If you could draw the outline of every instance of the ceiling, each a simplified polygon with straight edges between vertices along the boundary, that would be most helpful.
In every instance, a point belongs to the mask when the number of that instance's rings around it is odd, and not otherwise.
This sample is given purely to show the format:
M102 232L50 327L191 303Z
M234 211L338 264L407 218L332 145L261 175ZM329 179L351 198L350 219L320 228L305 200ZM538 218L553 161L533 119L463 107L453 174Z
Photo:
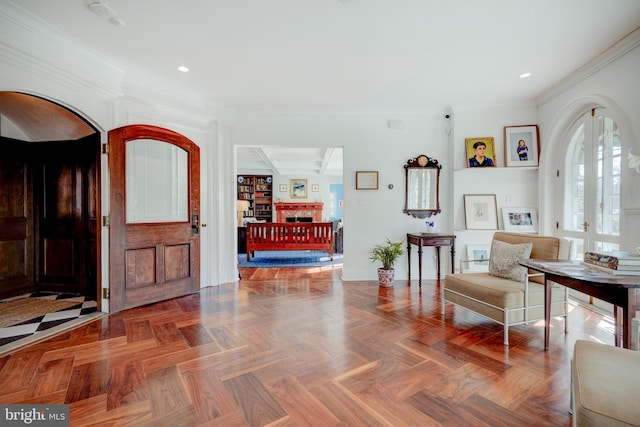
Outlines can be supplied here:
M304 176L311 175L342 176L343 162L343 149L339 147L286 147L270 146L254 147L238 146L237 151L237 164L239 173L244 173L272 175L300 175Z
M9 2L53 26L56 30L102 55L124 72L123 85L181 94L208 104L226 106L235 111L407 112L442 111L446 108L495 104L530 103L640 26L640 0L445 0L52 0L0 0ZM240 150L238 159L276 170L293 171L304 162L313 163L313 170L330 170L337 161L327 159L326 152L281 147L269 149L249 148ZM191 68L187 74L177 70L179 64ZM303 156L286 164L295 152ZM527 79L518 77L525 72L532 73Z

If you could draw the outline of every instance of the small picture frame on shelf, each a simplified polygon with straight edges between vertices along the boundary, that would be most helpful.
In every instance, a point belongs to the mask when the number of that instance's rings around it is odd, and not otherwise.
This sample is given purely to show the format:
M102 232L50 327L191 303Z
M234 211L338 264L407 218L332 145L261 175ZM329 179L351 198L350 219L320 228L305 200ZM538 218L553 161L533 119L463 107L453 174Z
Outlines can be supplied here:
M291 198L307 198L308 179L290 179L291 194Z
M465 141L466 151L467 167L471 168L480 167L496 167L497 160L496 159L496 154L493 137L479 137L475 138L466 138Z
M504 228L507 231L511 231L529 233L536 233L538 229L537 218L537 211L533 208L511 207L502 208L502 213Z
M464 194L465 225L466 229L471 230L497 230L498 226L496 194Z
M378 190L378 171L356 171L356 190Z
M505 155L505 165L508 167L538 167L539 163L539 133L537 125L521 125L517 126L504 126L504 133Z
M467 270L472 271L488 271L489 260L490 252L490 245L467 245L467 262L463 263Z

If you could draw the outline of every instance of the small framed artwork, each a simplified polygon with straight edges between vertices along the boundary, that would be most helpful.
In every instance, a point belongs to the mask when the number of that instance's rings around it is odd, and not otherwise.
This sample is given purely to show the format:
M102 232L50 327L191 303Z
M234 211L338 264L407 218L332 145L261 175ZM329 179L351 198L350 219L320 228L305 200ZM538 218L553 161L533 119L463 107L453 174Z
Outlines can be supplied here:
M319 185L317 184L313 184L311 188L311 191L314 192L319 192Z
M473 194L475 195L466 194L464 197L465 223L466 229L473 230L498 230L498 225L496 195L494 194Z
M476 138L466 138L465 141L466 151L467 167L496 167L496 154L493 137L480 137Z
M539 164L539 133L537 125L522 125L518 126L504 126L504 133L505 155L505 165L508 167L537 167Z
M285 184L280 184L279 187L279 191L282 192L287 192L287 185Z
M502 213L504 229L508 231L525 232L536 233L538 228L537 219L537 209L530 208L504 207L506 208L502 208Z
M490 250L490 245L467 245L467 262L463 263L467 266L466 268L471 271L488 271L489 260Z
M291 194L291 198L307 198L308 179L291 179L290 182Z
M378 171L356 171L356 190L378 190Z

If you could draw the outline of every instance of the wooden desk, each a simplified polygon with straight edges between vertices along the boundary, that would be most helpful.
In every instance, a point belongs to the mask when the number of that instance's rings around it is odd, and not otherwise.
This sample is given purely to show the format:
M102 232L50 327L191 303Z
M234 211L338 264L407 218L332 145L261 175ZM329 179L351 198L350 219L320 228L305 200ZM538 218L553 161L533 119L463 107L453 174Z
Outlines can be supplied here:
M441 275L440 262L440 248L443 246L450 246L451 262L451 267L452 273L454 273L455 257L455 235L449 235L434 233L419 233L415 234L409 233L407 235L408 272L408 280L411 280L411 245L413 244L418 246L419 266L419 286L421 286L422 274L422 250L423 246L430 246L436 248L437 262L437 280L440 280Z
M562 261L529 259L519 261L520 265L539 272L544 273L545 301L545 341L544 348L548 351L549 343L549 332L551 313L551 299L552 285L548 282L554 282L576 290L610 303L623 310L622 321L623 345L629 349L631 345L631 329L632 321L639 307L636 296L636 291L640 286L640 276L616 276L603 272L596 272L582 265L582 261ZM618 318L616 313L616 345L619 331Z

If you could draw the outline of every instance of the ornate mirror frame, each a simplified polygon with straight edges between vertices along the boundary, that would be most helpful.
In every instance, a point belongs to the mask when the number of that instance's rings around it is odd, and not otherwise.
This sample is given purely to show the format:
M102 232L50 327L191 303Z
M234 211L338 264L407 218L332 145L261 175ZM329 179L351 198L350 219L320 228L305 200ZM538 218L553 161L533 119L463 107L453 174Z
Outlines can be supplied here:
M403 212L414 217L423 219L437 214L441 212L439 200L439 182L441 166L436 159L427 156L423 154L408 160L404 166L405 170L405 205Z

